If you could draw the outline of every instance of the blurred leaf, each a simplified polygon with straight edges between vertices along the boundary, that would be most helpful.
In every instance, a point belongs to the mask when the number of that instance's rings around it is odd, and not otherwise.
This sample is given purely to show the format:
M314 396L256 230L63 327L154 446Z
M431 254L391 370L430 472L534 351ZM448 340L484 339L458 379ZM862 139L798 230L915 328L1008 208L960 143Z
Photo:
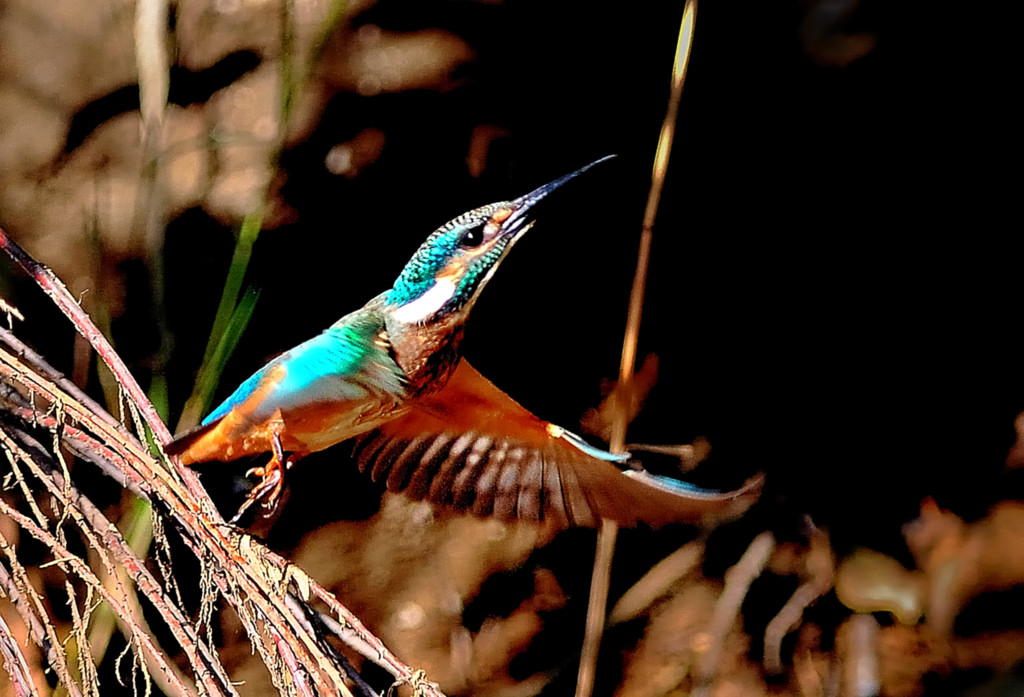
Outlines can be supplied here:
M640 411L651 389L657 381L658 367L658 357L654 354L649 354L644 360L641 368L625 385L620 382L612 382L607 390L607 395L596 409L590 409L581 418L581 427L585 433L596 436L607 442L611 439L612 425L621 411L626 423L631 423Z

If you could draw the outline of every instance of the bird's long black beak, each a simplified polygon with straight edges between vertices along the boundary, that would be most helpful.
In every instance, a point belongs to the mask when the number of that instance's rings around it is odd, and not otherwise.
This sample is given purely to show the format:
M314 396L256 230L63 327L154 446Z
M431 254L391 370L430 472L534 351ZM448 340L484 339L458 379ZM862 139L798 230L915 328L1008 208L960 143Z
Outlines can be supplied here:
M515 231L525 222L524 217L526 212L547 195L567 182L595 166L614 158L616 155L608 155L584 166L572 172L541 186L534 190L510 202L512 212L502 224L502 229L507 232Z

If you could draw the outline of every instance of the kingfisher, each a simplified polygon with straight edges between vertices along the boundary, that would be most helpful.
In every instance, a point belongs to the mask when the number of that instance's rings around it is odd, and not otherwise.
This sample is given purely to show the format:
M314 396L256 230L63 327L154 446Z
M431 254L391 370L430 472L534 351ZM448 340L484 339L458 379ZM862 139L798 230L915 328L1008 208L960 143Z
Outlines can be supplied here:
M391 288L328 327L323 333L279 355L245 381L196 428L164 447L184 465L271 452L270 462L248 472L261 478L231 522L235 522L257 501L272 511L281 495L285 472L306 454L352 439L359 468L394 491L482 516L550 522L560 527L597 525L603 517L625 525L697 522L706 517L732 515L746 508L758 494L758 480L732 492L711 491L626 466L631 455L606 453L567 430L536 417L480 374L461 356L460 345L469 313L504 257L535 221L528 214L536 203L574 177L614 156L607 156L515 199L489 204L464 213L434 231L418 249Z

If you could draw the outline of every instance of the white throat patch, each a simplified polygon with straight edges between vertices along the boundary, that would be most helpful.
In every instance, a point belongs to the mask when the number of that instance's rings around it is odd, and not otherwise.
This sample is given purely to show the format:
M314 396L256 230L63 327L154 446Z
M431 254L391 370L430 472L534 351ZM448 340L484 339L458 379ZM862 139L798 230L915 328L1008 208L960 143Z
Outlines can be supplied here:
M399 321L408 324L420 323L425 321L436 312L453 297L456 291L455 283L447 279L442 279L435 282L429 289L416 299L399 307L394 311L392 316Z

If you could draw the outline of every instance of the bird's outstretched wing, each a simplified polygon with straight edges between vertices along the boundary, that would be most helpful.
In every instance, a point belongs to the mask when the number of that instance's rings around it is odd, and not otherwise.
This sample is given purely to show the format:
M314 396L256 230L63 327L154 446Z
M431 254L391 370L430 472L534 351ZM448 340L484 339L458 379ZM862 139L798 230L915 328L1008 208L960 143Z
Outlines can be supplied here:
M736 491L722 493L699 489L673 479L642 473L623 472L612 463L589 455L558 434L560 430L538 418L493 385L463 359L444 388L433 395L417 400L413 409L357 439L356 455L361 471L370 471L374 480L385 481L390 490L483 516L551 522L560 527L596 525L604 517L630 527L640 522L654 526L677 522L697 522L706 518L734 516L744 510L758 497L760 480Z

